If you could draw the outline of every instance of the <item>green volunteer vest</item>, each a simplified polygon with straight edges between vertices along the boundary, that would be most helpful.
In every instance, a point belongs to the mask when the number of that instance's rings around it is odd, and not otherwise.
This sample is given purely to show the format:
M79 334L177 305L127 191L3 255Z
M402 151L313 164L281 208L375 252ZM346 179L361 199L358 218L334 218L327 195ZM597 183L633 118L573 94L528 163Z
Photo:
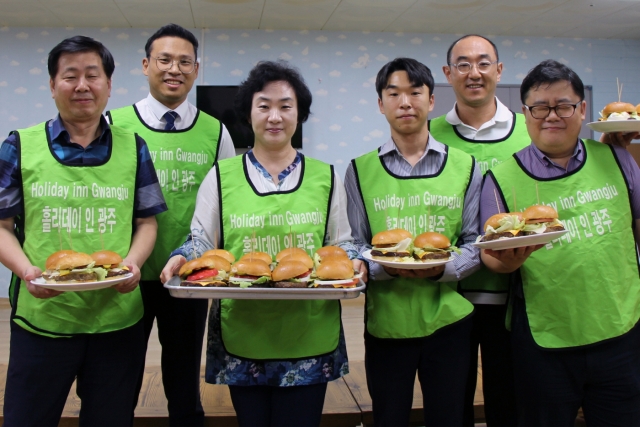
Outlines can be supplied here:
M134 133L111 126L112 146L107 162L99 166L65 166L56 159L51 150L45 123L33 127L17 131L20 143L20 156L24 203L24 236L23 249L32 264L43 269L47 256L61 248L61 243L66 250L71 243L74 250L89 253L105 248L126 256L131 244L137 162L137 153ZM79 292L67 292L49 299L37 299L29 293L24 282L15 280L12 285L13 320L22 327L34 333L55 337L78 334L111 332L131 326L141 319L143 310L139 288L128 294L121 294L112 288Z
M445 120L445 116L441 116L430 121L430 132L435 139L447 145L457 148L474 157L479 165L483 174L489 169L508 159L514 154L530 144L530 139L526 127L524 115L513 113L512 128L506 137L498 140L471 140L460 135L456 128ZM480 270L460 282L461 290L468 292L478 292L501 293L507 292L509 287L509 275L503 274L497 274L490 271L483 265Z
M523 285L527 316L535 342L543 348L564 348L588 345L619 336L629 331L640 318L640 282L636 248L632 226L633 221L626 182L612 148L592 140L584 140L586 153L584 164L576 170L561 177L537 180L524 171L515 158L505 162L489 172L495 177L505 202L511 210L512 190L515 182L518 205L523 207L537 204L536 182L541 202L554 207L569 233L532 254L520 269Z
M302 156L300 185L289 191L258 194L249 181L246 166L246 155L220 161L217 168L221 204L222 230L222 246L237 258L252 250L267 252L272 256L292 245L289 237L293 236L293 245L304 249L311 255L324 244L333 184L333 168L325 163ZM238 357L255 360L270 360L308 358L330 353L337 348L340 332L340 303L336 300L237 300L223 299L220 303L222 339L226 352Z
M141 270L143 280L157 280L172 251L183 243L190 232L191 219L194 211L197 192L206 175L217 159L222 126L219 121L200 110L191 127L183 130L164 131L149 127L142 121L135 106L129 106L107 112L114 124L137 133L146 141L149 149L168 210L155 216L158 223L158 235L153 251Z
M437 231L447 236L454 245L458 239L462 225L462 212L464 205L464 197L472 176L474 161L472 157L454 148L447 148L448 153L441 169L435 175L402 177L394 175L387 169L377 150L352 160L372 235L387 229L402 228L411 232L414 236L427 231ZM447 284L421 279L396 278L388 281L377 281L369 283L366 296L367 321L366 326L369 333L378 338L412 338L428 336L441 328L464 318L473 311L473 305Z

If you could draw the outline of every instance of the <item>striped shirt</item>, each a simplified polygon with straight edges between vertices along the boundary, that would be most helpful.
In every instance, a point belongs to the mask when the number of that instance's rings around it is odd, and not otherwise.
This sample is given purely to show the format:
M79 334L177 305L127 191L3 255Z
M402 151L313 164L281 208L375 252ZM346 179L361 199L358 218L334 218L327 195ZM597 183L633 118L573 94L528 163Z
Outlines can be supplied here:
M480 268L479 249L471 245L477 238L479 229L478 214L482 177L477 162L474 167L473 175L464 199L464 205L462 215L462 229L457 243L462 253L458 255L454 254L453 262L447 263L443 274L437 281L442 282L457 281L468 276ZM391 138L382 146L378 154L383 160L389 171L398 176L422 176L434 174L441 168L446 158L446 147L429 135L427 147L421 159L413 166L404 158ZM364 205L359 192L352 163L347 168L345 179L345 188L347 195L347 204L348 216L355 244L361 254L371 248L372 233L368 222ZM369 266L370 280L389 280L393 278L379 264L371 262ZM429 186L427 181L424 186Z
M559 177L575 170L583 164L585 159L585 153L583 143L579 140L569 161L566 168L555 163L550 159L532 143L531 145L514 154L526 170L535 177L543 179ZM629 192L633 218L640 219L640 192L635 192L635 188L640 188L640 169L631 155L625 148L613 146L620 163L622 172L625 177L629 187ZM495 214L508 211L499 197L497 205L494 191L497 189L495 181L491 175L487 175L482 188L480 211L480 224L484 224L488 218Z
M103 116L100 124L101 134L85 148L71 141L59 115L47 123L46 130L48 134L52 150L62 165L75 166L82 165L89 166L102 164L107 157L111 146L111 128ZM21 172L19 167L18 148L18 137L12 133L0 146L0 219L12 218L23 213L23 193ZM166 206L146 143L142 138L136 136L136 142L138 154L138 165L136 175L135 218L143 218L155 215L168 210Z

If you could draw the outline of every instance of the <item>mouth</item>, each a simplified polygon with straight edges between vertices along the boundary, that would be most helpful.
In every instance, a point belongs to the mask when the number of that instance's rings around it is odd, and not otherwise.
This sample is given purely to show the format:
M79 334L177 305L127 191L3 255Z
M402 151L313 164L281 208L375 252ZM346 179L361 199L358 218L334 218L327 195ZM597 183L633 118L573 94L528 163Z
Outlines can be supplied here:
M183 84L183 82L179 80L171 79L165 79L164 82L169 85L172 86L176 86L176 87L182 84Z
M88 103L93 101L93 99L89 98L77 98L72 100L75 102L82 103Z
M406 120L415 118L415 116L413 115L402 115L397 117L399 118L398 119L402 120Z
M278 133L282 131L284 129L276 128L270 128L266 129L268 131L266 132L273 133Z
M468 89L475 90L482 89L484 86L480 84L469 84L466 86Z

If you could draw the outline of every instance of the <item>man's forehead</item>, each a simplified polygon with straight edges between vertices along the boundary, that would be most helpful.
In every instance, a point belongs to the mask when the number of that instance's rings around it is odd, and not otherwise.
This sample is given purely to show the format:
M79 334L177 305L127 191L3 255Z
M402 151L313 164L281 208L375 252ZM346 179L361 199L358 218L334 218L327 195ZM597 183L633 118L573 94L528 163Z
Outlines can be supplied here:
M578 97L573 88L570 82L566 80L554 82L544 82L534 86L530 89L527 95L527 103L544 102L548 100L561 100L572 101Z
M157 55L162 54L175 54L177 49L183 51L178 54L191 56L195 55L195 49L192 43L189 41L180 37L172 36L165 36L154 40L151 46L151 51Z
M472 36L461 40L453 46L451 55L453 59L466 59L469 57L480 57L489 59L495 57L495 51L491 44L486 40L480 37L476 37Z
M102 60L98 54L94 52L70 52L61 54L58 60L58 66L61 71L72 69L96 69L103 70Z

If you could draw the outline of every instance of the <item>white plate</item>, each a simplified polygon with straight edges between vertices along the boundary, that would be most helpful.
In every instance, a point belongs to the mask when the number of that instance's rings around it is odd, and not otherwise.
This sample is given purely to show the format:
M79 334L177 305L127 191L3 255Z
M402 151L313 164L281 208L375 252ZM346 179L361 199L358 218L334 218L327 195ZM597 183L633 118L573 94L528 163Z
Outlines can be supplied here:
M595 122L587 123L587 126L591 129L597 132L605 133L616 132L640 132L640 120L623 120L621 121L599 121Z
M103 281L70 283L46 283L44 278L40 277L30 281L32 284L40 286L44 288L60 291L79 291L96 290L110 287L126 280L133 276L132 272L127 274L108 279Z
M362 254L364 258L370 261L375 262L381 265L394 268L401 269L418 270L422 269L426 269L438 266L445 264L453 260L452 256L448 259L428 261L402 262L382 261L377 259L373 259L371 255L371 250L367 250Z
M516 248L549 243L553 240L557 239L568 232L568 230L561 231L558 231L533 235L527 236L507 238L506 239L483 242L473 243L473 245L482 249L489 249L498 250Z
M190 287L180 286L180 278L175 276L163 285L165 286L173 297L182 298L211 299L258 299L281 300L315 300L320 299L324 300L347 299L357 298L367 286L361 280L359 286L352 288L254 288L250 287L246 288L232 287Z

